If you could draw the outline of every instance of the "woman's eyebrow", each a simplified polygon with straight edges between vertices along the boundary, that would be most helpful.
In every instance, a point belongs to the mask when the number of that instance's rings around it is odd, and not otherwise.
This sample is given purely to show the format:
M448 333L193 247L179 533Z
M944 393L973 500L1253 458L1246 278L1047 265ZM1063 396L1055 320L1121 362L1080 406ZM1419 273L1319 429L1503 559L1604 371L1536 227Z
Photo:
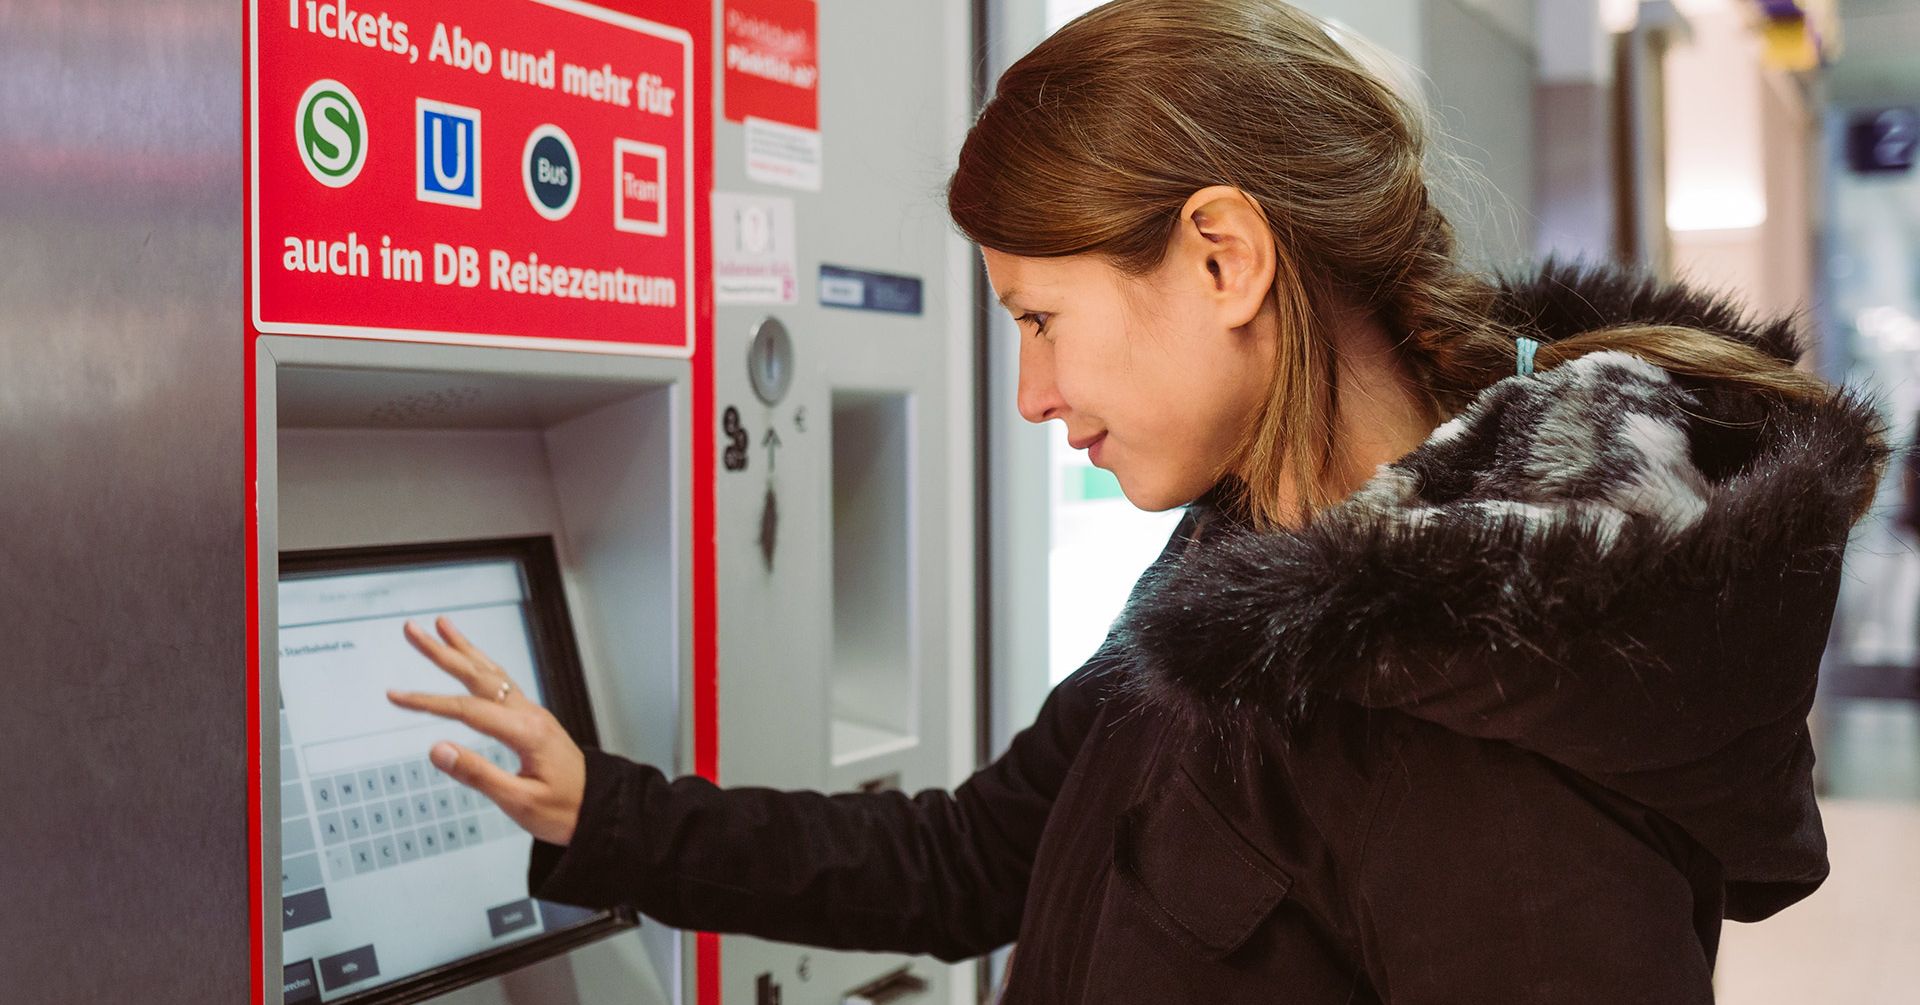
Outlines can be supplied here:
M1020 295L1020 291L1012 288L998 298L1002 306L1011 309L1015 309L1011 301Z

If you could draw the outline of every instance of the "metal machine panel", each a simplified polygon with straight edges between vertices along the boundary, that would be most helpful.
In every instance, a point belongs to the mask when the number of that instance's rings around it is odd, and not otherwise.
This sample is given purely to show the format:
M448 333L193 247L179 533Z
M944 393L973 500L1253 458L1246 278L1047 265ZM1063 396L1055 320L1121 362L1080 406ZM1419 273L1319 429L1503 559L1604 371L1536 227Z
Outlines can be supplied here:
M8 650L0 725L9 753L0 772L2 887L17 906L0 923L0 969L8 1002L239 1002L248 999L247 739L243 439L240 323L240 41L233 4L204 0L132 4L66 0L21 0L0 5L0 487L0 634Z

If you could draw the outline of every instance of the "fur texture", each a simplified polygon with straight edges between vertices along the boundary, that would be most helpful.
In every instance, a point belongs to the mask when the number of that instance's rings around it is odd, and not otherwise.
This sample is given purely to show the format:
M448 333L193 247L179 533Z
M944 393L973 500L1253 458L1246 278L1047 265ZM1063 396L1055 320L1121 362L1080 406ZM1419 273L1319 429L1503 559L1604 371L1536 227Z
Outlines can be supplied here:
M1684 673L1640 627L1648 612L1738 577L1832 568L1844 547L1856 503L1887 462L1881 423L1871 402L1848 390L1815 407L1791 407L1685 382L1634 356L1602 351L1534 375L1500 380L1410 454L1380 469L1359 491L1298 530L1260 535L1226 519L1143 579L1117 625L1115 640L1131 659L1122 687L1214 733L1238 732L1253 720L1290 725L1328 696L1394 704L1390 692L1411 674L1500 656L1576 674L1596 650L1634 666ZM1789 321L1752 324L1724 299L1613 270L1548 264L1538 275L1502 285L1499 315L1549 341L1608 324L1632 322L1691 325L1752 344L1785 361L1800 355ZM1748 683L1809 696L1816 667L1751 659L1781 679ZM1807 611L1824 635L1831 597L1808 596Z

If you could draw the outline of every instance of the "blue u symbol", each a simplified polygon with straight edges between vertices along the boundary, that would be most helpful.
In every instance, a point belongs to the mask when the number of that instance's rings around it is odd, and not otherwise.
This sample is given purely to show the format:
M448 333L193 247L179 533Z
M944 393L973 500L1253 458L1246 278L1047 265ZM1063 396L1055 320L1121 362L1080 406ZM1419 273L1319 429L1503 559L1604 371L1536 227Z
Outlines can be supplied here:
M422 200L478 207L479 145L479 115L477 111L428 106L420 108L420 163L418 181Z
M430 135L431 146L429 158L437 189L469 195L468 162L469 122L434 115L436 121ZM446 134L449 124L454 129L456 138L453 147L453 168L449 172L447 168Z

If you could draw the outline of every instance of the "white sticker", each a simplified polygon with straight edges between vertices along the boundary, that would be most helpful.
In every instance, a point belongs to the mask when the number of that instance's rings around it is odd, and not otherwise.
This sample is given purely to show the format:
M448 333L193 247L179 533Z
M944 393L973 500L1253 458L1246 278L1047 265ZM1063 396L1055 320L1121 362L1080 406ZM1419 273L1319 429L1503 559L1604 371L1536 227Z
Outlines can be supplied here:
M865 283L857 278L823 276L819 281L818 291L820 302L829 305L858 307L863 305L865 298Z
M797 260L793 199L786 197L715 192L712 197L714 248L714 287L717 304L792 304L798 301Z
M745 145L746 171L750 179L758 182L816 192L822 189L822 140L820 131L799 128L768 120L749 117L745 121Z

